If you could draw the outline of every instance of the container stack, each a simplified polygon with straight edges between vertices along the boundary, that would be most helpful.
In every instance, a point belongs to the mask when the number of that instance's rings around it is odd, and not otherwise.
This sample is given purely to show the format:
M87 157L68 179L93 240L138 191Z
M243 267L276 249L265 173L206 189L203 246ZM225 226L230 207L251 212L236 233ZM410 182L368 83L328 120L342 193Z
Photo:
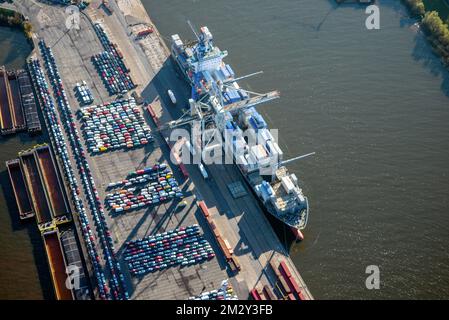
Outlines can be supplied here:
M153 140L150 129L144 119L133 98L132 99L116 101L109 104L81 108L82 120L84 135L89 152L95 154L120 149L130 149L144 146Z
M126 249L124 255L124 259L127 263L131 274L135 276L141 276L149 273L163 270L175 266L186 267L212 259L215 255L211 246L207 241L200 233L200 227L196 225L183 227L153 236L126 243Z

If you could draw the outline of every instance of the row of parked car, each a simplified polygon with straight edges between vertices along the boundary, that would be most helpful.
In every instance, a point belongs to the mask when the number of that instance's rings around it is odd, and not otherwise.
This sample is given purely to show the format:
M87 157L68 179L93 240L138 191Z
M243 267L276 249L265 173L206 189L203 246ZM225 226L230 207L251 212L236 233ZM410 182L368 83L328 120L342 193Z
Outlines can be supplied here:
M136 87L131 78L127 70L123 69L118 62L116 57L114 57L112 53L108 51L105 51L92 56L92 61L98 72L107 90L110 95L119 94L124 94Z
M143 146L154 140L151 131L139 109L136 105L134 98L127 100L121 100L112 102L112 103L80 108L80 112L82 127L88 150L94 154L121 149L131 149Z
M112 182L108 184L107 189L109 190L120 187L122 188L146 183L157 178L159 178L160 174L168 174L172 175L171 171L168 167L166 163L157 163L151 167L146 168L137 170L129 173L126 179L116 182Z
M200 295L196 296L189 297L189 300L238 300L238 296L234 294L234 291L231 284L230 284L228 280L223 280L219 289L201 293Z
M53 99L51 98L49 88L40 64L38 60L30 60L27 66L32 78L44 116L48 126L50 136L53 141L56 148L55 152L62 162L64 174L70 185L71 196L80 219L82 228L82 232L91 263L93 267L98 290L99 294L102 299L107 299L108 287L106 283L106 279L103 271L100 265L100 258L96 249L90 224L83 202L79 196L79 185L71 165L69 158L65 141L63 137L62 131L57 119L56 110Z
M174 199L181 199L184 197L182 192L176 179L174 178L173 173L170 169L166 168L150 174L145 174L137 178L131 178L128 180L124 180L120 183L130 188L121 189L113 193L108 193L105 199L106 205L110 209L115 213L120 213L139 209L144 207L153 206ZM115 186L119 183L114 183L110 184ZM136 187L132 186L139 185Z
M127 263L131 274L135 276L141 276L153 272L159 271L176 266L186 267L209 260L215 257L213 250L208 242L200 233L200 227L196 225L183 227L145 238L126 243L126 248L124 254L124 259Z
M107 286L104 273L99 273L100 278L97 283L103 287L99 291L101 297L105 299L127 299L129 298L123 273L121 272L121 268L115 257L113 241L109 230L106 221L105 213L89 167L81 140L77 130L74 117L71 110L52 50L42 40L38 43L41 54L44 59L47 74L53 88L53 92L59 107L61 118L75 158L89 207L91 211L97 233L100 239L100 243L103 250L103 258L105 263L109 270L109 282ZM83 235L86 230L90 242L95 247L94 243L95 239L90 228L87 228L89 220L86 214L86 219L83 219ZM97 255L93 263L95 269L102 270L100 257ZM56 116L56 110L52 110L54 111L50 119L53 123L58 124ZM66 144L61 132L58 136L60 142ZM77 185L76 192L79 200L80 189ZM79 215L85 214L85 210ZM46 93L50 94L48 88Z
M108 36L100 24L96 23L94 26L97 34L106 51L102 52L93 56L92 61L99 73L110 95L119 94L123 94L135 88L136 87L129 74L129 69L125 66L122 53L118 50L117 45L111 42Z

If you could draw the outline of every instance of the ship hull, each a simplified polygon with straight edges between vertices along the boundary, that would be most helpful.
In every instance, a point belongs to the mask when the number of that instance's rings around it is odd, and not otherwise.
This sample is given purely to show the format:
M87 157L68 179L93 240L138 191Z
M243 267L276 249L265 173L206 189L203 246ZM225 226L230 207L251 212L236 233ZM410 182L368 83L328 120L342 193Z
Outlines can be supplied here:
M302 228L298 226L293 226L288 224L273 213L273 211L270 211L268 207L264 201L258 196L256 191L253 186L248 179L244 172L242 172L239 167L239 171L243 177L245 182L248 186L252 193L256 198L260 205L263 210L264 214L268 216L266 217L271 217L275 219L270 222L277 224L282 225L282 227L286 227L290 229L296 241L302 241L304 238L304 234L300 231L305 229L307 222L306 222ZM306 214L308 215L308 211Z
M295 225L289 223L285 221L277 215L275 210L270 203L265 202L257 193L255 186L251 184L247 175L245 174L237 163L235 163L235 159L233 159L236 166L253 193L258 200L265 213L267 213L278 221L282 223L291 229L296 238L302 239L302 235L301 230L305 229L307 222L309 211L309 209L307 197L305 197L306 202L306 206L305 211L302 215L300 223ZM189 84L191 88L195 88L195 84L192 78L190 78L188 73L178 59L177 55L172 49L171 53L171 57L176 63L179 69L183 75L184 80Z
M305 222L300 224L295 225L289 224L283 220L275 213L274 208L272 208L270 204L265 202L257 193L254 186L251 183L248 178L248 177L241 169L238 165L234 163L234 165L238 168L246 183L250 188L255 197L256 197L261 205L265 212L269 214L273 217L280 222L293 229L295 229L299 231L305 229L305 228L307 224L307 220L309 207L307 204L307 207L304 220L305 220ZM306 200L307 202L307 198L306 196Z

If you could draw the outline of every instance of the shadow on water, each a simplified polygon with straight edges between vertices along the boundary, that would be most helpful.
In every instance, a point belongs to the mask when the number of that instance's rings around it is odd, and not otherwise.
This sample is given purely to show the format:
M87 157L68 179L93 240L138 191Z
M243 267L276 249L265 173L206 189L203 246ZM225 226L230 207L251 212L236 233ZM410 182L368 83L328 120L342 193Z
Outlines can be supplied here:
M0 26L0 47L5 48L13 47L17 47L21 50L1 50L0 55L0 61L2 61L1 65L14 65L17 67L24 67L25 63L26 54L32 51L33 47L25 38L22 31L17 28L5 26Z
M34 261L36 266L42 293L43 299L55 299L51 276L46 258L45 248L41 236L33 217L27 221L22 222L19 218L19 213L7 170L3 170L0 174L0 178L3 194L11 222L11 228L13 232L22 231L26 231L31 243Z
M401 28L412 28L416 31L415 44L411 54L414 60L420 62L433 76L442 78L441 89L444 94L449 97L449 75L448 71L442 62L438 54L435 53L425 34L417 25L418 19L411 16L407 8L399 1L387 0L385 1L377 2L381 9L385 7L393 11L400 16L399 19L399 24ZM331 5L330 11L326 14L324 18L314 29L318 31L329 15L335 10L346 8L351 8L355 10L364 10L367 5L360 4L352 2L337 4L335 0L327 0Z
M433 76L442 78L442 82L440 87L443 93L449 98L449 72L443 64L440 58L433 50L424 33L420 31L416 34L415 41L415 45L411 54L414 60L421 63L423 67L429 70Z
M379 6L380 10L383 8L387 8L393 10L395 13L400 15L400 24L401 28L404 27L409 27L417 21L415 18L410 17L407 9L400 1L394 0L387 0L383 1L377 1L375 4ZM359 10L364 12L370 4L366 4L356 3L357 0L353 1L350 1L338 4L335 0L327 0L331 5L331 9L326 15L324 19L320 22L319 26L321 26L327 18L331 12L336 10L340 8L343 9L348 9Z

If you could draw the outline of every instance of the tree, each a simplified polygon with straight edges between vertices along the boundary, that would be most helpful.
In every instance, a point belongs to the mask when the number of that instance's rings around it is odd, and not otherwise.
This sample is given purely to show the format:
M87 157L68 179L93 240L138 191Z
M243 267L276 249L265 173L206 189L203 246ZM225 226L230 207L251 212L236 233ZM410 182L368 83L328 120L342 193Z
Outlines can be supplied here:
M32 27L31 22L30 24L27 20L23 25L24 31L26 35L26 37L30 39L32 35Z

